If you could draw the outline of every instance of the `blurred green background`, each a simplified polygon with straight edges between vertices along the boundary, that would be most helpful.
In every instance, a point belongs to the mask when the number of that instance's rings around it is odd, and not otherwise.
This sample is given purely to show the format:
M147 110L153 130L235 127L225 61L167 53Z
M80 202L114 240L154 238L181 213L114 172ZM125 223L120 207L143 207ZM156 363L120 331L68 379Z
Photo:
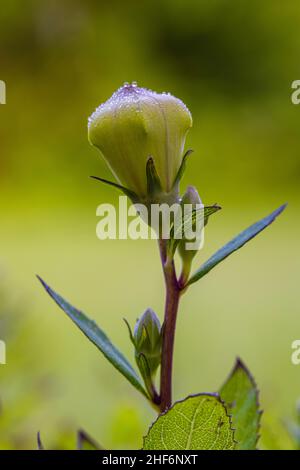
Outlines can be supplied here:
M272 227L217 268L183 298L176 339L174 396L179 399L193 392L218 390L238 354L251 369L261 390L261 404L266 413L263 423L263 446L291 447L292 443L281 426L282 418L292 415L295 401L300 396L300 368L291 364L291 342L300 338L299 280L299 255L300 107L291 104L291 82L300 78L299 2L274 0L259 1L231 0L94 1L64 0L2 0L0 12L0 79L7 83L7 105L0 105L0 204L1 222L0 243L0 338L7 342L7 365L0 365L0 448L36 448L36 432L40 430L45 447L75 447L75 430L82 427L107 448L138 448L155 413L89 343L45 294L35 278L36 272L74 304L89 313L128 356L133 357L122 316L133 324L138 315L149 305L161 316L163 305L162 290L163 282L155 241L99 241L96 237L96 207L102 202L116 201L118 194L89 179L90 174L112 177L99 155L87 142L87 117L125 81L137 80L139 85L159 91L169 91L183 100L193 113L194 124L186 145L194 149L182 185L195 184L206 204L219 203L224 209L213 217L206 232L206 246L197 259L198 263L234 235L284 202L289 201L289 208Z

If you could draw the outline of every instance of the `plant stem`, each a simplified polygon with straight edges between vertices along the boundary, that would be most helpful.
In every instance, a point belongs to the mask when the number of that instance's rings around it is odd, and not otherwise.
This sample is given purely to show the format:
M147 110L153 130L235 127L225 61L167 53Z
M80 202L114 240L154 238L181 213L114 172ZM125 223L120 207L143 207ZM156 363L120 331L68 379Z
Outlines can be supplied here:
M165 312L163 327L162 346L161 372L160 393L160 409L162 413L171 406L172 400L172 374L173 358L176 323L179 302L181 293L177 278L173 259L171 260L167 259L166 246L166 240L159 240L159 245L161 258L165 280L166 289Z

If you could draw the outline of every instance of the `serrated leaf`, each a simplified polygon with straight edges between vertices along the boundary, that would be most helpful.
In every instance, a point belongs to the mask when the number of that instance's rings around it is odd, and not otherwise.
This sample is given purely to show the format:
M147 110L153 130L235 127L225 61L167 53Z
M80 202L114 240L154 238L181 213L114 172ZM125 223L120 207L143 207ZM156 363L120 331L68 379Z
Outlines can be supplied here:
M129 362L123 355L111 342L104 332L98 327L96 323L88 318L85 314L74 307L54 291L38 276L38 278L47 292L57 304L71 319L88 338L103 354L114 367L125 377L126 377L131 384L148 398L148 395L143 386L141 380Z
M259 404L258 397L259 393L255 382L249 371L243 363L238 359L230 375L220 391L220 395L226 406L229 414L232 416L232 422L235 429L235 438L237 442L237 450L254 450L258 441L261 413L259 409Z
M219 250L194 273L186 285L190 285L202 278L204 276L212 269L231 254L236 251L257 235L274 221L286 207L286 204L280 207L263 219L248 228L233 239L227 244Z
M77 450L103 450L103 448L92 438L83 430L79 430L77 434Z
M210 394L198 394L200 395L190 396L182 401L177 402L165 413L159 416L149 430L148 434L144 439L144 450L233 450L235 447L234 432L231 426L231 420L224 405L218 395Z

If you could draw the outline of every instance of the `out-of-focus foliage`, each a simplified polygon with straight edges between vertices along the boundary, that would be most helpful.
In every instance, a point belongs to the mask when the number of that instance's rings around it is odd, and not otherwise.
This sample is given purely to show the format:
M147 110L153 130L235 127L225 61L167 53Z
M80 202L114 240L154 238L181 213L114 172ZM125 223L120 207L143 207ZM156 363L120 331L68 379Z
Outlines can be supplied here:
M0 314L17 339L7 341L8 364L0 367L0 393L2 408L0 420L1 447L35 448L38 429L47 448L76 446L76 429L83 428L106 448L141 446L141 437L156 414L147 410L143 398L136 395L70 325L44 295L33 275L38 272L75 304L95 313L95 318L129 356L133 352L121 319L124 315L132 325L140 312L151 306L162 319L162 279L154 242L98 241L95 235L97 204L116 200L117 193L88 179L90 174L110 178L110 173L96 151L87 142L87 118L99 103L105 101L123 82L137 80L140 85L159 91L169 91L186 103L193 114L194 124L186 144L195 150L188 163L182 186L196 185L204 204L219 203L224 209L209 225L205 235L204 253L199 255L199 265L243 228L286 201L290 203L281 220L238 256L233 256L190 290L182 305L176 340L174 397L178 399L201 390L214 391L236 355L243 357L260 385L263 410L271 409L270 422L287 415L298 394L300 367L290 364L291 342L300 337L299 284L299 247L300 107L291 104L291 82L300 78L298 63L300 48L299 26L300 4L294 0L252 0L185 0L139 1L103 0L3 0L0 9L0 78L7 84L7 105L0 105L0 264L8 272L5 295L9 302L20 299L8 312L1 301ZM285 449L292 445L289 437L281 439L282 430L270 425L272 433Z
M35 421L38 413L42 397L46 398L50 395L47 382L42 371L38 372L34 356L34 338L30 338L30 328L26 321L26 309L24 299L19 299L5 291L3 275L1 276L0 299L0 337L6 346L6 360L12 367L2 364L0 368L0 398L1 402L0 417L0 449L28 446L33 442L31 434L32 430L31 421ZM30 380L28 373L29 369L33 375Z
M298 400L296 405L295 414L295 418L293 419L286 419L285 421L285 425L288 432L297 450L300 450L300 401Z

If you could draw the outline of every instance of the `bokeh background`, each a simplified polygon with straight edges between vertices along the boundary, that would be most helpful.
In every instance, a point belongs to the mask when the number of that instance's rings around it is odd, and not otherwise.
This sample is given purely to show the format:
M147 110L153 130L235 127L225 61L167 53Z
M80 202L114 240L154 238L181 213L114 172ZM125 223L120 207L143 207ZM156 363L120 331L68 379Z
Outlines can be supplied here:
M107 448L139 448L148 426L156 416L144 401L58 309L42 290L35 277L36 272L74 304L90 314L129 358L133 356L122 317L132 322L149 305L161 316L163 305L163 282L155 241L99 241L96 237L96 207L102 202L115 202L119 194L89 179L90 174L112 177L99 155L87 142L87 116L125 81L137 80L140 85L159 91L169 91L183 100L193 113L194 124L186 145L194 149L182 185L195 184L206 204L219 203L224 209L213 217L206 232L206 246L197 259L198 264L234 235L284 202L289 201L288 209L273 226L195 285L183 300L178 325L176 342L174 396L179 399L193 392L218 390L238 354L249 366L261 390L261 404L266 413L263 422L261 446L289 448L293 445L282 425L284 418L293 416L296 401L300 394L300 366L291 365L291 342L300 338L299 281L299 252L300 108L291 103L291 82L300 78L299 1L200 0L125 1L79 0L2 0L0 12L0 79L7 83L7 105L0 105L0 338L7 342L7 365L0 365L0 448L36 448L36 432L40 430L45 447L74 448L76 429L83 428Z

